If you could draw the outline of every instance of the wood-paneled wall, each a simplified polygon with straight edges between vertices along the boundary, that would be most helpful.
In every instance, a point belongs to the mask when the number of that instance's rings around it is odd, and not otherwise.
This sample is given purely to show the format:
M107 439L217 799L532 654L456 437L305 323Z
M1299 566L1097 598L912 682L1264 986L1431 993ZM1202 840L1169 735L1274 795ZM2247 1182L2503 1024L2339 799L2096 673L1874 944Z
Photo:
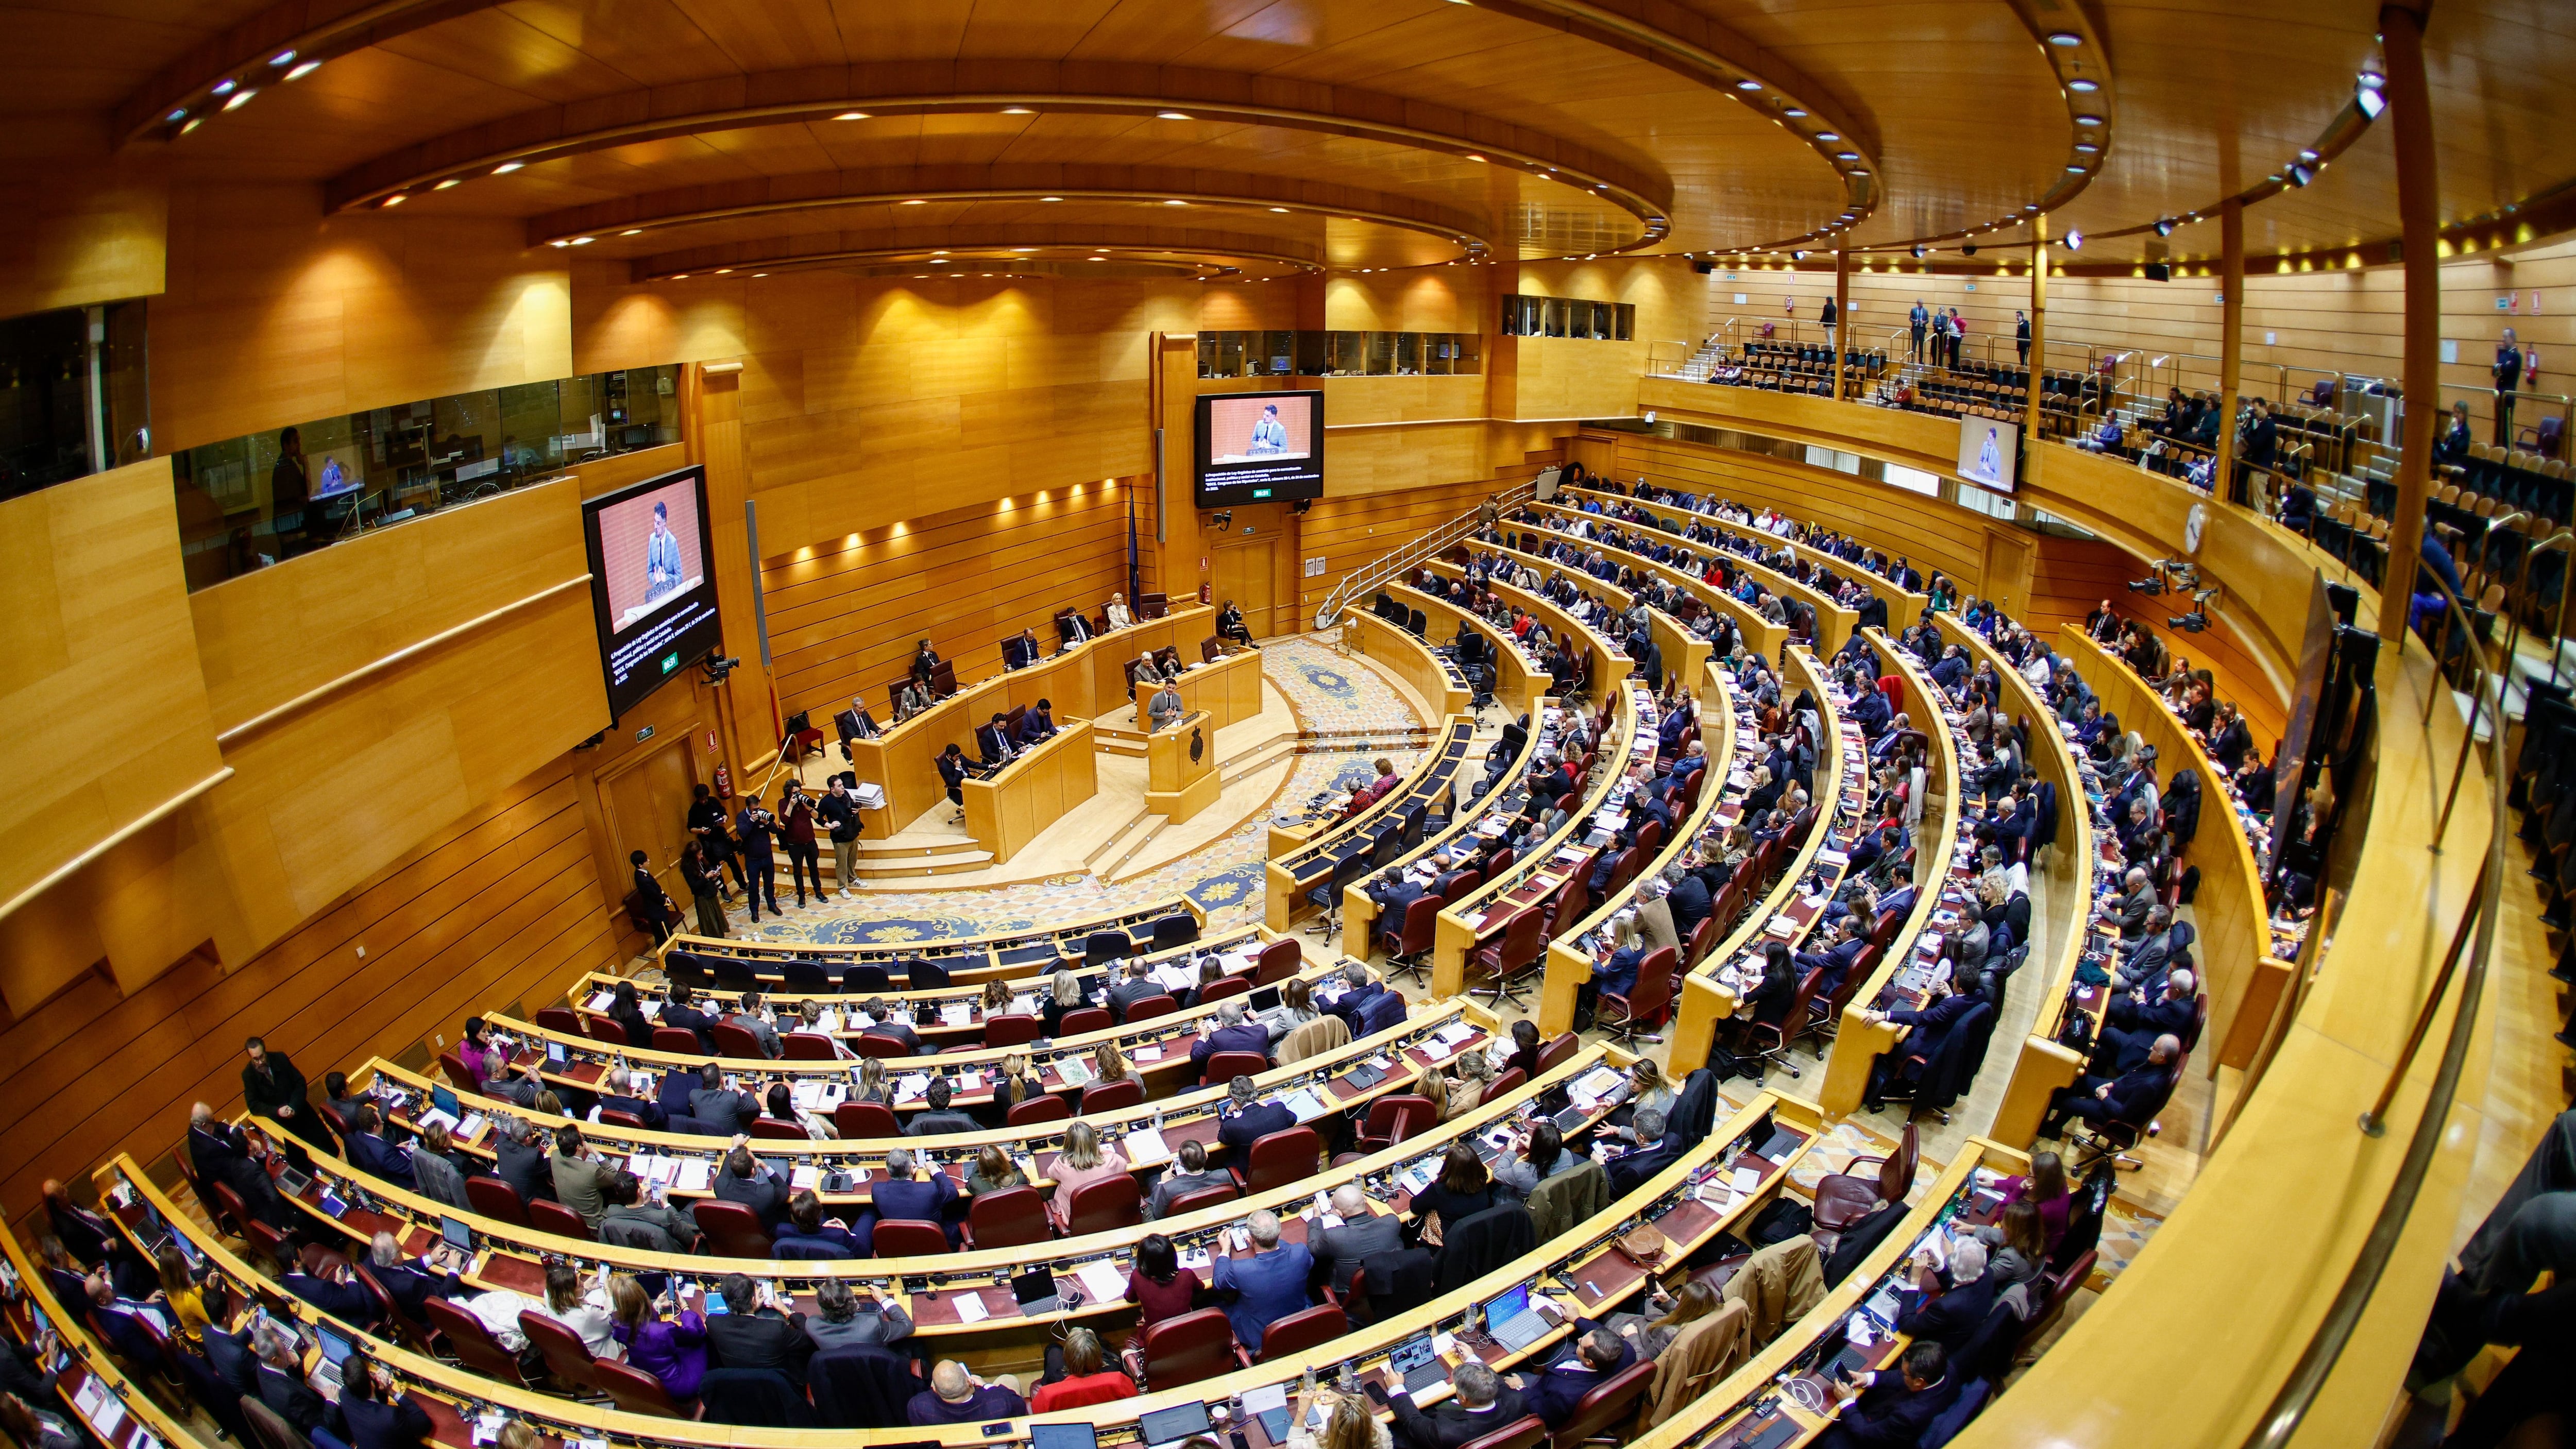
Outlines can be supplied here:
M0 1031L0 1082L23 1107L0 1126L1 1194L24 1204L45 1175L70 1178L117 1150L151 1161L181 1142L189 1103L204 1099L222 1113L238 1107L242 1040L255 1033L290 1055L318 1088L323 1072L378 1053L395 1056L431 1030L452 1035L456 1021L484 1007L552 997L581 972L613 964L619 954L604 915L569 760L558 760L488 799L310 918L291 935L231 972L194 956L128 997L102 974L88 974Z
M1348 497L1327 497L1314 503L1302 521L1300 548L1306 558L1324 558L1322 574L1299 577L1300 599L1307 619L1348 574L1434 528L1476 508L1484 500L1517 479L1498 479L1490 481L1461 482L1389 493Z
M2171 629L2166 621L2184 612L2187 602L2169 595L2149 596L2130 592L2127 583L2145 576L2137 560L2108 542L2036 535L2033 594L2019 619L2042 639L2054 639L2061 624L2082 629L2086 616L2106 598L2117 615L2145 624L2173 654L2211 671L2219 698L2237 703L2257 744L2269 758L2285 725L2284 703L2223 613L2210 615L2208 630L2193 635Z
M11 119L10 159L0 167L0 205L13 221L0 235L0 317L158 295L166 284L168 200L163 148L137 147L114 151L92 115L22 111Z
M868 697L884 721L885 687L904 676L917 638L927 636L964 683L1001 671L1000 639L1023 628L1035 629L1048 652L1055 648L1054 614L1069 606L1095 616L1112 592L1126 592L1127 490L1095 480L1086 485L975 503L859 531L855 536L810 544L766 560L762 573L775 674L784 711L812 710L818 723L855 693ZM1139 538L1151 539L1151 520L1140 507Z

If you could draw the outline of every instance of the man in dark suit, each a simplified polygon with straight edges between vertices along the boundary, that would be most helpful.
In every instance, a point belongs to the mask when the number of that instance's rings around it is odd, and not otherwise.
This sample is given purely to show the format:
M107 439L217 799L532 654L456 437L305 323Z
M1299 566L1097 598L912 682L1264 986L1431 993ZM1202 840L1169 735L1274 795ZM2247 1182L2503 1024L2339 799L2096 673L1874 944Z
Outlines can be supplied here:
M1667 868L1666 877L1671 887L1667 897L1667 906L1672 918L1675 935L1686 942L1699 923L1711 914L1713 903L1707 886L1703 880L1678 862Z
M1577 1323L1579 1336L1574 1353L1541 1370L1527 1400L1530 1408L1553 1430L1562 1429L1572 1418L1582 1396L1635 1363L1635 1349L1624 1337L1587 1319Z
M926 691L931 687L941 662L927 638L916 640L916 652L909 667L909 677L913 683L920 686Z
M1838 939L1822 952L1799 952L1794 962L1801 972L1812 969L1824 971L1817 992L1819 998L1829 997L1841 984L1867 945L1868 922L1857 914L1848 914L1841 919Z
M1239 1167L1245 1160L1251 1145L1262 1137L1297 1126L1295 1115L1282 1103L1257 1101L1253 1079L1247 1075L1238 1075L1230 1080L1228 1105L1220 1111L1219 1140L1237 1156L1233 1159Z
M774 1232L786 1218L787 1184L755 1159L747 1146L737 1144L727 1154L714 1180L713 1191L717 1200L741 1204L758 1216L764 1229Z
M381 1134L381 1121L378 1109L372 1101L361 1102L353 1121L346 1145L348 1159L355 1168L407 1190L417 1190L418 1185L407 1154L386 1141Z
M309 1436L317 1427L345 1437L349 1431L340 1410L328 1403L305 1382L296 1338L273 1325L263 1325L254 1332L258 1361L254 1380L257 1397L300 1433Z
M1203 1071L1207 1061L1216 1053L1232 1051L1248 1052L1267 1058L1269 1047L1268 1031L1258 1023L1247 1021L1244 1001L1239 998L1230 998L1221 1003L1216 1024L1212 1027L1203 1019L1200 1026L1200 1035L1191 1047L1190 1058L1193 1068Z
M305 1273L299 1264L282 1279L282 1286L292 1294L344 1323L363 1328L374 1325L381 1316L381 1304L365 1285L356 1281L353 1269L343 1262L335 1261L326 1265L322 1274Z
M307 1142L328 1151L333 1150L331 1137L309 1100L308 1082L284 1052L270 1052L261 1038L248 1038L245 1049L248 1060L241 1073L246 1109L252 1114L276 1121Z
M2039 1135L2061 1138L2066 1118L2075 1117L2097 1122L2142 1123L2161 1106L2173 1088L2175 1066L2181 1051L2178 1037L2165 1035L2154 1038L2146 1063L2115 1078L2086 1074L2072 1086L2056 1090Z
M1986 1273L1987 1255L1986 1245L1970 1237L1953 1245L1946 1273L1926 1261L1918 1260L1916 1282L1901 1295L1894 1327L1918 1341L1936 1342L1949 1354L1956 1355L1983 1324L1995 1301L1995 1285Z
M1325 1009L1327 1014L1340 1018L1355 1038L1364 1034L1364 1026L1369 1010L1379 995L1387 993L1390 989L1375 980L1364 964L1354 961L1342 968L1341 978L1342 990Z
M1616 1198L1634 1191L1657 1173L1680 1159L1684 1149L1678 1134L1668 1134L1665 1114L1651 1107L1635 1112L1630 1125L1637 1145L1614 1157L1605 1166L1611 1195Z
M1364 888L1364 893L1379 906L1378 919L1400 926L1410 903L1426 894L1425 888L1408 877L1403 867L1391 867L1376 880Z
M689 1029L697 1036L699 1050L712 1054L716 1048L711 1030L715 1020L696 1005L693 991L687 986L675 983L668 988L665 1006L658 1019L657 1026Z
M1005 640L1002 646L1003 660L1007 671L1014 671L1028 667L1039 661L1041 652L1032 630L1024 630L1022 635Z
M2115 997L2107 1006L2106 1023L2095 1044L2090 1070L2100 1075L2119 1076L2144 1065L2158 1037L2178 1037L2190 1027L2196 1015L2196 981L2189 969L2169 972L2162 993L2151 996L2143 986L2130 995Z
M622 1068L611 1068L602 1079L603 1093L596 1104L604 1111L622 1111L637 1117L650 1130L659 1131L668 1130L668 1112L660 1102L646 1100L634 1095L635 1081L633 1074Z
M883 997L872 997L865 1003L864 1010L872 1023L865 1028L865 1034L883 1036L902 1043L908 1056L921 1054L921 1041L911 1024L895 1014L891 1005Z
M1062 648L1069 649L1087 641L1093 636L1087 620L1077 611L1069 611L1058 617L1057 622Z
M898 1148L887 1153L887 1178L871 1185L871 1205L853 1231L864 1251L873 1254L873 1230L879 1221L889 1219L940 1223L952 1248L960 1242L960 1230L951 1210L960 1199L956 1183L944 1172L933 1170L925 1181L915 1179L916 1158L910 1150Z
M991 715L989 722L975 731L975 740L980 756L980 763L987 768L996 768L1006 763L1018 753L1010 740L1005 715L998 712Z
M727 1273L719 1282L728 1312L706 1319L711 1367L779 1371L793 1384L802 1384L815 1347L813 1341L776 1306L765 1289L756 1287L751 1277L741 1273Z
M425 1302L432 1298L450 1299L467 1295L458 1272L452 1269L442 1277L404 1260L396 1239L388 1232L376 1232L370 1244L366 1274L382 1287L404 1317L417 1324L425 1319Z
M930 1136L983 1131L981 1124L968 1114L951 1108L952 1090L945 1078L933 1077L926 1089L927 1109L917 1114L905 1130L909 1136Z
M720 1064L710 1061L702 1066L698 1075L699 1085L690 1090L690 1115L699 1121L704 1131L710 1135L737 1136L748 1131L748 1125L760 1117L760 1103L746 1095L725 1086Z
M1472 1359L1459 1367L1451 1379L1456 1395L1426 1415L1414 1405L1410 1394L1398 1393L1390 1397L1399 1449L1455 1449L1524 1417L1529 1412L1522 1394L1506 1386L1491 1368Z
M1814 1442L1822 1449L1894 1449L1917 1444L1931 1422L1957 1398L1946 1351L1938 1343L1918 1342L1908 1348L1895 1375L1883 1369L1867 1375L1868 1383L1838 1382L1831 1392L1842 1408L1834 1424Z
M217 1121L207 1103L192 1104L186 1149L198 1183L206 1184L209 1200L213 1183L231 1187L254 1217L281 1231L287 1226L286 1210L269 1175L250 1157L247 1136L239 1127Z
M1333 1190L1330 1200L1333 1213L1343 1219L1342 1226L1322 1228L1315 1238L1314 1254L1328 1273L1337 1292L1348 1293L1353 1276L1371 1255L1399 1251L1403 1246L1403 1221L1392 1214L1373 1213L1366 1193L1356 1183L1344 1183Z
M515 1189L523 1202L555 1199L548 1148L534 1122L514 1117L497 1124L494 1142L496 1174Z
M1166 993L1161 984L1152 979L1152 964L1141 957L1130 962L1104 994L1114 1021L1124 1023L1128 1011L1135 1003Z

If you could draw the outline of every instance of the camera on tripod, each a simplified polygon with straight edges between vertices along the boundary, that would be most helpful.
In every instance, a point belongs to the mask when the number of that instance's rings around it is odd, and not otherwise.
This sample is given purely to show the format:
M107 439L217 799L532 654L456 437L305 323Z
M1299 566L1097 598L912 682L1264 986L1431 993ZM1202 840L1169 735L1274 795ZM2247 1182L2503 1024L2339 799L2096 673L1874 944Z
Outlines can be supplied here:
M2128 582L2129 591L2150 596L2162 595L2170 588L2190 589L2198 585L2199 577L2195 566L2187 560L2175 559L2162 559L2152 563L2153 575L2147 579Z

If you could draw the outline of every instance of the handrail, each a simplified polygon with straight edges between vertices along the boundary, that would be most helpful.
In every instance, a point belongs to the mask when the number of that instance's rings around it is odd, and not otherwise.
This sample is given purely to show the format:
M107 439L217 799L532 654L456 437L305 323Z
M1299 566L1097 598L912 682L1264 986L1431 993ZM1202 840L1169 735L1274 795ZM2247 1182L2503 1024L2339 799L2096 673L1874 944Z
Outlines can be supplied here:
M2447 1125L2472 1039L2494 943L2504 871L2507 811L2498 799L2478 883L2415 1026L2375 1106L2358 1124L2365 1135L2376 1136L2384 1129L2384 1116L2450 983L2472 920L2476 939L2461 977L2460 999L2428 1097L2390 1190L2352 1267L2297 1363L2244 1445L2244 1449L2286 1449L2350 1341L2399 1242ZM2491 729L2491 789L2505 778L2505 728ZM2501 674L2481 668L2477 682L2481 697L2490 685L2497 690L2497 720L2504 719ZM2435 686L2440 682L2441 659L2433 658ZM2461 607L2443 588L2450 609ZM2439 848L2438 832L2430 847Z
M1374 590L1447 547L1471 535L1480 526L1488 508L1505 512L1536 495L1536 478L1491 494L1485 502L1436 528L1396 546L1364 566L1345 575L1318 608L1312 626L1317 633L1335 627L1343 613L1363 592Z

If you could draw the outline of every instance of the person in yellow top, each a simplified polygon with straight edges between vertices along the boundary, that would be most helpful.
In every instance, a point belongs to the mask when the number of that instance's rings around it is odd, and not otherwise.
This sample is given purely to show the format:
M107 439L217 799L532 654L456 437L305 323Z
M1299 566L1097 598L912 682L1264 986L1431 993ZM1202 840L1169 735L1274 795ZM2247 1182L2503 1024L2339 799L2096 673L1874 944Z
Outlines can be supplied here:
M184 1258L174 1243L165 1242L156 1250L155 1261L163 1298L177 1324L179 1332L191 1347L202 1346L204 1331L211 1321L204 1304L202 1289L194 1280Z

